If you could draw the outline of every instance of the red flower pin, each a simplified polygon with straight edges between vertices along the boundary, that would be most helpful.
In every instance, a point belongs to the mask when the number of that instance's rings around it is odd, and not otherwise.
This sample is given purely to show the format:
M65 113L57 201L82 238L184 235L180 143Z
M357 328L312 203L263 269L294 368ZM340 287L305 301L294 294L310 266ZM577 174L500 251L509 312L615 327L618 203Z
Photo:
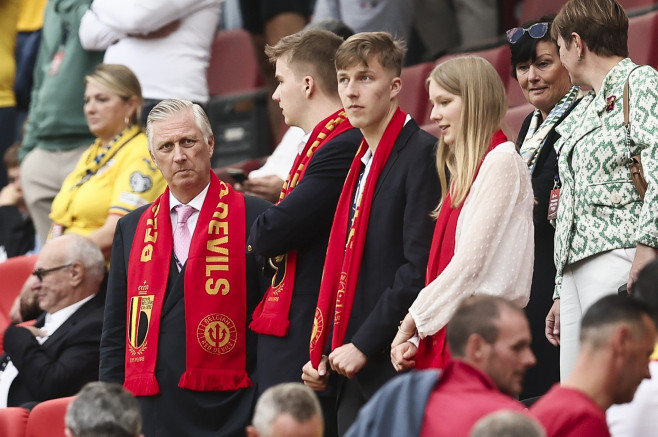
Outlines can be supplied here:
M606 111L610 111L614 108L616 100L616 96L614 94L606 99L607 102Z

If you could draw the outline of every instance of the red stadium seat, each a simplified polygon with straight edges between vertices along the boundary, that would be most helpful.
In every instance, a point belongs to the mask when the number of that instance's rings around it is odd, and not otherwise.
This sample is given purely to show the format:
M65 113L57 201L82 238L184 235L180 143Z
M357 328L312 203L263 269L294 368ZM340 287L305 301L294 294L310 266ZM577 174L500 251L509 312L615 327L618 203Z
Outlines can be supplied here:
M618 0L624 9L628 12L639 10L650 7L656 4L658 4L658 0Z
M434 65L432 62L428 62L404 68L401 73L402 89L398 96L400 108L404 111L410 114L419 125L425 124L430 122L429 115L429 102L427 89L425 84L426 80Z
M10 258L0 264L0 277L3 281L0 285L0 330L9 324L9 312L16 297L18 296L23 285L32 272L37 256L35 255L27 255Z
M509 49L506 44L500 46L485 50L476 51L445 55L435 62L438 64L446 60L462 56L466 56L469 55L482 57L490 62L499 74L502 80L504 85L506 85L511 76L510 77L511 67L511 54Z
M25 436L27 420L28 420L29 411L23 408L18 407L0 408L0 436L5 437L23 437Z
M547 14L556 14L565 3L568 0L524 0L521 9L521 17L519 21L519 25L530 20L535 19Z
M630 58L637 64L648 64L658 69L658 11L651 11L651 12L638 16L629 19L629 24L628 45Z
M510 76L506 84L506 92L508 100L508 104L509 108L524 105L528 102L527 101L519 85L517 80Z
M72 402L75 396L55 399L42 402L36 405L29 414L25 436L28 437L65 437L65 416L68 405Z
M237 29L218 32L212 44L210 60L207 75L210 96L236 94L254 90L263 86L264 84L250 35L245 30Z
M504 120L503 130L510 141L516 142L521 126L527 115L536 108L527 102L526 104L508 109L507 113Z

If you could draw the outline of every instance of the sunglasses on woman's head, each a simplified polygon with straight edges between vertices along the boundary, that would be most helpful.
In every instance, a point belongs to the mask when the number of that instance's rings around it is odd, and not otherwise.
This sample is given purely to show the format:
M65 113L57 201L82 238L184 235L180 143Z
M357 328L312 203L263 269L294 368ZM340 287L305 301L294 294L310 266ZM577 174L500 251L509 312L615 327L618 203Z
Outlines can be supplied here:
M510 29L506 33L508 41L512 44L514 44L519 41L526 31L529 35L529 36L536 39L541 38L545 36L548 30L549 24L548 22L542 22L531 25L527 28L519 27Z

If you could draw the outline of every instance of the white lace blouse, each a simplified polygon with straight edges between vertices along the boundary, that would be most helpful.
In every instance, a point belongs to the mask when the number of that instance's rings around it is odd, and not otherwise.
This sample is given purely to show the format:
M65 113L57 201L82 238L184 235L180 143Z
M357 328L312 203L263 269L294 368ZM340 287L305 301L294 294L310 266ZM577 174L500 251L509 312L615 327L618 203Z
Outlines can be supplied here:
M533 220L532 214L534 199L526 162L518 155L513 142L504 142L487 155L466 199L457 223L454 256L443 272L421 291L409 310L415 322L420 338L434 334L447 324L462 299L475 294L485 294L505 297L523 307L528 303L532 276L534 253Z

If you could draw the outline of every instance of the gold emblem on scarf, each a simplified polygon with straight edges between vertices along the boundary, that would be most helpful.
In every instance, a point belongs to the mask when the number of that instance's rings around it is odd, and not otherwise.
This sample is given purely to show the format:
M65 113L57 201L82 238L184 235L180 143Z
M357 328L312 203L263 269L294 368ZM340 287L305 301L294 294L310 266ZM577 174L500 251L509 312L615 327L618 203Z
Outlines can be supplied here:
M209 353L217 355L223 355L231 351L236 345L238 338L238 332L235 324L230 318L225 315L217 313L213 313L203 318L197 328L197 339L202 349Z
M320 309L316 307L313 326L312 331L310 343L310 348L312 351L315 347L323 331L324 327L324 322L322 313Z
M145 350L147 345L146 339L149 327L154 300L154 295L142 295L140 296L131 297L130 301L129 320L129 325L128 340L130 353L133 355L141 355ZM139 287L141 292L142 286Z

